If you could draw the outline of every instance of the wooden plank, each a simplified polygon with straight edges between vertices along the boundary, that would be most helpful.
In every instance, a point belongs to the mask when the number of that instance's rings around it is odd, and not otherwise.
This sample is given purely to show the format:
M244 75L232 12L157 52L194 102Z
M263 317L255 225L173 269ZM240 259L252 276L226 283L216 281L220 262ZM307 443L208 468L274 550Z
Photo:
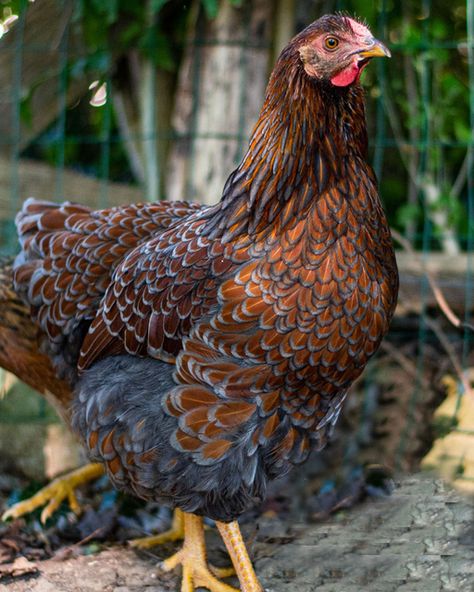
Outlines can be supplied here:
M56 169L46 164L26 159L19 160L18 169L13 170L9 159L0 157L0 220L11 220L24 199L33 196L39 199L53 200L58 202L67 200L86 204L96 208L127 203L144 201L144 197L140 188L126 184L107 182L67 169L63 170ZM18 185L16 194L12 196L12 174L17 175ZM59 174L61 175L60 184L62 188L61 194L55 197Z
M429 286L423 270L423 265L434 275L437 284L443 293L448 303L455 312L462 315L466 308L466 295L473 292L473 278L468 276L469 258L474 256L466 253L462 253L455 256L443 253L431 253L425 256L420 253L416 258L410 253L397 251L397 259L400 275L400 285L399 302L397 310L398 315L413 313L419 314L425 306L429 308L438 306L432 291ZM474 304L471 300L470 307L474 310Z
M64 108L74 103L88 91L89 80L84 76L68 78L67 88L63 90L62 73L64 68L71 59L84 55L81 38L69 25L73 6L72 2L57 2L57 0L43 0L28 4L24 24L18 21L0 41L0 155L9 155L20 152L42 131L55 120ZM22 94L33 88L30 103L31 122L27 122L19 116L20 101L25 98Z

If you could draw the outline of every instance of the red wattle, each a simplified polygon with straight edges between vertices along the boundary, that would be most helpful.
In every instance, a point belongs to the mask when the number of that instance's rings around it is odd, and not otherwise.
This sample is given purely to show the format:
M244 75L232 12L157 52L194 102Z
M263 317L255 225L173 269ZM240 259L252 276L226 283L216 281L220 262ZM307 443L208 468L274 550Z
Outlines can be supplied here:
M353 62L348 68L342 71L331 79L331 83L336 86L342 87L347 86L358 80L363 69L365 64L360 68L356 62Z

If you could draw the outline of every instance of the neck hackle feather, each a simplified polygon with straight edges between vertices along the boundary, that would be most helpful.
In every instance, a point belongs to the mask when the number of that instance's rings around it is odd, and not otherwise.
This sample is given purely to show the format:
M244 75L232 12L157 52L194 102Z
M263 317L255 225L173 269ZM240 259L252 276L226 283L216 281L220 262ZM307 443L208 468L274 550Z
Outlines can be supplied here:
M213 238L219 237L226 242L247 236L262 239L272 230L277 233L296 217L304 216L310 205L324 192L344 180L348 173L349 160L367 170L372 177L370 168L365 161L367 150L367 137L362 87L358 83L345 88L334 88L328 81L312 79L305 72L298 54L301 39L286 48L280 56L269 82L263 107L249 143L249 147L240 164L228 179L220 203L209 211L210 219L203 232Z

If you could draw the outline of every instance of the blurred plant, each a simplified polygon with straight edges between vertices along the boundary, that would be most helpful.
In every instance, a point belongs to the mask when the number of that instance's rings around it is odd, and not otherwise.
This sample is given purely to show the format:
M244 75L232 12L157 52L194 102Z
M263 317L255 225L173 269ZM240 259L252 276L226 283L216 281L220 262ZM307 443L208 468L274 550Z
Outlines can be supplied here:
M442 7L437 6L436 14L420 13L420 4L416 2L403 2L401 17L390 20L390 37L399 61L402 49L400 72L390 78L384 94L384 102L397 147L407 172L408 187L406 198L398 210L397 223L404 228L407 237L413 244L424 215L428 216L441 249L448 254L455 255L461 251L460 236L467 234L466 213L462 193L466 185L468 169L467 150L472 137L469 122L469 101L465 28L465 2L458 0Z
M14 3L10 3L6 4L3 1L0 5L0 38L4 36L12 27L17 20L18 19L19 7L15 6L15 4L19 4L18 2Z
M174 0L150 0L135 4L122 0L115 0L105 3L98 0L81 0L75 4L73 22L82 28L87 49L85 58L72 64L71 71L78 75L86 75L90 71L98 78L96 89L109 78L116 119L134 176L143 185L147 199L156 200L162 196L164 185L164 170L170 139L170 123L178 71L187 37L196 34L199 12L203 12L208 19L216 18L224 3L239 8L244 0L192 0L185 2Z

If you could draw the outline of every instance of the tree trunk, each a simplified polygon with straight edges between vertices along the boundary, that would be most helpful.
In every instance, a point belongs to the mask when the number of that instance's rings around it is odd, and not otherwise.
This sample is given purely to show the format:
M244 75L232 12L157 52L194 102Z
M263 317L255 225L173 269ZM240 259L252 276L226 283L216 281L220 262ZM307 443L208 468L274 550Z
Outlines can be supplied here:
M136 51L131 51L122 58L120 75L112 80L113 89L112 96L117 123L132 170L137 181L142 185L145 197L151 202L163 197L166 174L166 164L170 141L170 124L175 86L175 75L154 66L152 62L139 56Z
M170 152L167 171L166 198L174 200L182 199L213 203L220 198L226 178L235 166L247 144L251 130L257 119L262 102L269 72L271 30L274 19L273 3L266 0L256 0L252 2L245 2L241 8L234 7L228 2L222 2L216 19L208 22L201 10L187 44L180 72L172 124L177 137Z

